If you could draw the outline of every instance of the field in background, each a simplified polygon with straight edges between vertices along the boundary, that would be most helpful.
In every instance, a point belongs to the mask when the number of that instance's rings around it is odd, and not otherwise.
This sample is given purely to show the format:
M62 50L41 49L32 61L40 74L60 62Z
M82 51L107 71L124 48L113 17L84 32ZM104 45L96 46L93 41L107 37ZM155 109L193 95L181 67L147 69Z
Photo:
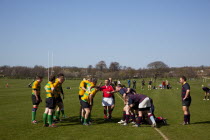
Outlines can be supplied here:
M31 89L26 87L31 80L7 79L0 79L0 108L1 112L0 119L0 140L21 139L21 140L28 139L34 140L41 139L111 139L109 140L118 139L163 139L154 129L147 125L144 125L139 128L133 128L130 126L121 126L117 123L121 118L123 104L120 98L116 95L116 106L113 115L113 121L107 123L103 121L103 108L101 105L102 93L98 92L95 98L92 116L95 121L92 126L82 126L78 121L78 112L79 108L78 95L78 86L80 82L79 80L66 80L63 86L65 97L64 103L66 115L71 117L58 124L61 127L55 128L42 128L42 115L44 111L45 103L45 93L43 88L47 81L43 81L42 86L42 97L43 101L40 106L37 113L37 119L40 123L36 125L31 124ZM168 79L174 89L168 90L163 90L159 89L150 91L146 90L140 90L141 81L137 79L137 92L150 96L154 100L156 116L162 116L168 119L168 125L158 128L170 139L209 139L210 135L209 131L210 129L210 101L203 101L203 91L201 90L202 80L190 80L192 100L191 111L191 125L185 126L179 125L183 120L182 109L181 111L180 86L177 82L179 79ZM163 79L158 79L156 85L159 85ZM9 84L9 88L4 88L7 81ZM127 81L120 81L124 84L127 84ZM71 91L65 88L71 86ZM208 85L207 81L204 85Z

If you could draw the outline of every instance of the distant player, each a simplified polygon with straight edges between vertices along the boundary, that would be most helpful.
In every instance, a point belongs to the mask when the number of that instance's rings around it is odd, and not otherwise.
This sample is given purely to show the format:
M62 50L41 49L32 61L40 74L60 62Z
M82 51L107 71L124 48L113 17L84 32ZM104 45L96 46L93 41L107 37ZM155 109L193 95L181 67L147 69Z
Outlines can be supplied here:
M112 117L112 110L113 112L112 108L111 108L114 103L113 95L115 91L114 90L112 86L110 85L110 81L109 79L104 81L105 85L100 87L100 91L104 92L103 93L102 105L104 108L104 118L105 120L113 118Z
M40 76L36 76L36 80L33 82L32 87L32 102L33 106L32 111L32 122L33 124L37 124L37 121L35 120L36 118L36 113L39 105L42 100L40 94L41 87L41 83L43 79L44 78Z
M131 83L130 78L128 81L128 86L130 89Z
M148 115L148 118L150 118L153 127L156 127L156 124L155 119L153 115L153 112L155 112L151 109L152 105L151 101L152 101L148 96L141 94L137 94L129 96L129 99L128 104L130 108L132 108L136 109L138 106L138 119L137 123L132 127L139 127L142 122L143 113L145 110Z
M136 94L136 91L132 89L128 88L123 88L122 85L118 85L117 87L116 85L116 91L120 93L123 97L124 105L125 105L123 109L123 115L122 120L117 123L127 126L125 125L128 125L130 117L130 112L130 108L128 104L128 100L129 96ZM131 114L132 115L131 117L134 121L135 114Z
M136 89L136 80L133 80L133 89Z
M7 83L6 86L6 88L9 88L9 83Z
M209 96L210 90L208 87L204 87L202 88L205 93L204 92L205 95L203 100L209 100Z
M60 121L60 116L61 110L64 114L64 110L61 109L64 107L63 102L61 95L62 94L64 100L64 95L62 87L63 82L65 81L64 74L61 73L59 74L58 75L54 84L53 83L54 88L55 100L57 108L55 112L55 117L54 115L55 120Z
M152 81L151 79L148 83L148 90L151 90L152 88Z
M142 88L140 89L144 90L145 82L144 78L142 81Z
M46 85L45 87L46 93L46 106L45 111L43 115L43 119L44 127L58 127L55 125L53 125L53 111L55 108L55 103L56 105L54 95L53 91L54 93L54 88L53 84L55 81L55 76L51 76L49 79L49 81Z
M181 95L182 99L182 105L184 116L184 120L183 125L187 125L190 124L190 112L189 108L191 103L191 99L192 101L190 94L190 85L185 81L187 80L185 76L182 76L180 79L180 83L182 84L182 88L181 93L182 91Z

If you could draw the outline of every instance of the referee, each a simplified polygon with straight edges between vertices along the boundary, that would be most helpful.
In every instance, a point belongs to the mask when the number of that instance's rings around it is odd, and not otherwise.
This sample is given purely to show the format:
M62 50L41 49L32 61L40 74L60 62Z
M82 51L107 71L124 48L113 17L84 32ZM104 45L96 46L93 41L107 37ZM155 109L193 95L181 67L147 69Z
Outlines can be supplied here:
M180 82L182 85L182 92L181 90L182 94L181 92L182 102L182 107L184 114L184 120L183 125L187 125L190 124L190 112L189 108L192 100L190 94L190 85L186 82L187 80L185 76L183 76L180 78Z

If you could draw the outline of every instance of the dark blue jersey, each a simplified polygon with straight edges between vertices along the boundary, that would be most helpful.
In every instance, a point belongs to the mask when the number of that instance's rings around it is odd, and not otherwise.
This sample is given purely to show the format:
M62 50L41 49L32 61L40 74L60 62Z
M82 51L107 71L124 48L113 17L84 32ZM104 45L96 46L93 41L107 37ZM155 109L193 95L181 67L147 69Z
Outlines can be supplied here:
M128 89L126 88L121 88L119 91L119 93L123 96L125 93L126 95L127 96L134 95L135 91L135 90L131 88L129 93L127 93Z
M141 103L144 99L148 97L148 96L141 94L134 94L136 95L131 95L129 98L128 104L130 105L131 104L137 104Z
M182 91L181 95L182 99L185 97L187 90L190 90L190 85L187 83L186 83L182 85L182 89L181 93ZM190 94L189 94L187 98L191 97L190 96Z

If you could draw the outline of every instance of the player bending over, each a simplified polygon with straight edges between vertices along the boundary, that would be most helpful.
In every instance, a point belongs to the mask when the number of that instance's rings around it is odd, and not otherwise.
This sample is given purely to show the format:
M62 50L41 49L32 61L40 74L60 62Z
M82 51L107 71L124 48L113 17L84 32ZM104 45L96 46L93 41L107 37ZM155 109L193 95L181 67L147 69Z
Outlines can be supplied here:
M153 115L150 109L151 107L151 102L150 98L145 95L141 94L137 94L129 96L129 99L128 104L130 108L132 108L136 109L138 106L138 120L136 124L132 126L135 127L139 127L142 121L143 114L143 110L144 112L145 110L148 115L148 119L149 117L152 123L152 127L156 127L156 123Z
M208 87L204 87L202 88L205 93L204 94L204 99L202 100L209 100L209 96L210 90Z
M130 112L130 108L128 104L128 100L129 96L136 94L135 90L128 88L123 88L123 87L122 85L118 85L117 87L116 85L116 91L120 93L123 97L124 105L125 105L123 109L123 115L122 120L117 123L119 123L126 126L127 125L128 125L130 117L130 113L131 115L131 117L134 122L135 120L135 114L132 113L134 112Z

